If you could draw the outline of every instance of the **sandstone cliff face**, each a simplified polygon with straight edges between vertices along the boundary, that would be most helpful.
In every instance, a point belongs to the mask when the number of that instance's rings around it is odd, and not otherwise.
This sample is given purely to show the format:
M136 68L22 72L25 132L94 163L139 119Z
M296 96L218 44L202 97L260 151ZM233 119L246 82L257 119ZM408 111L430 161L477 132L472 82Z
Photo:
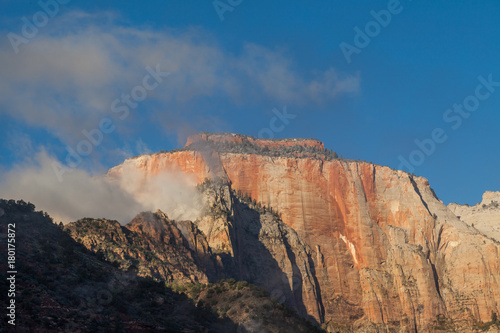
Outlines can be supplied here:
M223 197L225 216L206 217L195 223L205 235L212 250L229 260L238 274L273 291L302 313L306 313L331 331L343 326L362 331L380 331L392 328L409 332L430 330L437 325L469 325L474 321L489 321L493 313L499 313L500 288L499 245L459 219L435 196L426 179L411 176L404 172L367 163L334 159L285 157L254 154L185 150L176 152L150 155L128 160L108 173L111 178L119 175L123 167L133 167L145 175L165 170L179 170L192 175L201 183L207 178L220 177L230 184ZM246 195L281 214L282 224L271 217L255 216L241 208L228 189ZM211 136L188 139L191 144L199 140L210 140ZM251 260L257 268L249 270ZM254 251L248 243L261 248ZM251 275L259 271L265 272L260 276ZM252 232L258 241L252 241ZM253 223L260 225L252 230ZM243 225L248 230L240 232Z
M463 221L469 225L473 226L483 234L492 238L497 241L500 241L500 192L496 192L486 191L483 195L482 201L474 206L462 205L451 203L448 205L449 209Z

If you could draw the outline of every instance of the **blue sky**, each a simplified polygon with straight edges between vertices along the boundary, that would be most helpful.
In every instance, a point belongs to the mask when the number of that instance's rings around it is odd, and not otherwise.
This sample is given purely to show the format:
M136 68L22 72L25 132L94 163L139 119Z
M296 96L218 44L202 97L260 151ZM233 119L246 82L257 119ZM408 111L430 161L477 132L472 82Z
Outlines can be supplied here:
M426 177L443 202L478 203L484 190L499 190L500 132L500 77L500 1L488 1L292 1L253 2L246 0L222 0L217 3L231 9L219 15L212 1L189 1L183 0L138 2L61 0L43 8L37 1L1 0L0 27L0 172L6 174L40 160L34 157L41 152L67 165L68 147L75 150L88 133L102 125L107 131L78 163L78 168L97 175L132 155L182 147L188 134L198 131L225 131L257 136L270 126L276 110L294 115L284 126L273 132L274 137L314 137L344 157L364 160L396 168L401 166L401 158L413 162L414 173ZM470 116L453 121L443 119L448 109L465 101L472 102ZM137 94L146 90L147 95L126 112L111 109L112 102L118 99L115 107L127 105L120 98L135 90ZM371 35L368 45L356 44L355 27ZM390 13L390 21L384 26L376 22L372 13ZM359 49L347 59L340 45L348 44ZM432 140L432 133L437 128L447 138L443 143ZM22 26L37 20L39 26L36 33ZM164 73L157 83L151 75L157 68ZM144 78L149 75L147 84L156 88L144 90ZM429 144L420 149L415 140ZM478 88L483 98L474 97ZM484 80L494 82L485 88Z

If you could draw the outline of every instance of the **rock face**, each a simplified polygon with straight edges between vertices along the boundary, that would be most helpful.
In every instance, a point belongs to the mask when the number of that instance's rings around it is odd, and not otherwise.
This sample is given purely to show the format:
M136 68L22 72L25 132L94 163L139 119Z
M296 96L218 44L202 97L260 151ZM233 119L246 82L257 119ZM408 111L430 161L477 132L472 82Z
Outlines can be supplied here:
M125 166L134 168L145 175L165 170L182 171L193 176L201 183L206 179L221 179L229 185L214 195L210 207L218 207L220 212L194 222L206 237L212 251L219 254L222 264L240 278L263 286L296 308L299 313L312 318L332 331L343 328L365 331L385 331L390 328L410 332L431 330L435 327L471 326L473 322L486 322L499 313L500 289L499 245L456 217L435 195L426 179L370 163L332 159L315 140L285 140L282 147L279 140L258 140L230 134L203 134L189 138L189 145L180 151L150 155L128 160L108 172L109 177L116 177ZM251 203L264 207L273 214L255 214L243 207L241 198L249 198Z
M82 244L88 249L101 255L124 270L137 270L139 276L147 276L174 283L208 283L207 275L213 278L217 277L217 270L212 260L209 246L204 236L192 222L188 221L175 222L168 219L167 215L160 211L154 213L145 212L138 215L126 226L120 226L119 222L100 219L84 219L66 225L65 230L77 241Z
M323 317L323 312L317 280L315 276L311 249L290 226L286 225L276 213L231 190L229 185L220 180L204 182L202 188L208 209L206 214L196 223L207 237L209 243L219 262L221 262L226 276L246 281L262 286L270 292L271 296L290 306L303 316L320 323Z
M451 211L459 218L466 223L474 227L485 235L490 237L497 241L500 241L500 192L494 192L488 191L483 194L482 201L474 206L465 205L461 205L454 203L450 203L448 206Z

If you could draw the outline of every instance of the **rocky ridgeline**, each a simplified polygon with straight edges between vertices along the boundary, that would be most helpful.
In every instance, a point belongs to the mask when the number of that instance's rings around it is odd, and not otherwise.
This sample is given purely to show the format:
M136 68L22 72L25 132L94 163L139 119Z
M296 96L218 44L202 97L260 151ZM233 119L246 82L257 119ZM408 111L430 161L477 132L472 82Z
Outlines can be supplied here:
M202 236L197 238L198 230L190 221L172 222L161 210L155 213L144 212L138 215L126 226L121 226L118 222L101 219L84 219L65 225L65 230L77 241L92 251L121 269L127 271L135 271L138 275L168 282L185 283L207 283L208 279L201 267L212 271L214 266L204 262L205 256L210 256L208 245ZM195 251L191 250L187 239L197 239ZM190 233L183 237L178 225L184 230L190 230Z
M36 211L31 203L0 200L0 236L5 240L9 223L15 224L17 233L16 244L16 332L249 332L319 332L320 330L269 295L264 289L231 279L210 283L202 283L190 274L190 270L203 276L203 272L192 266L203 258L196 256L197 235L196 229L188 234L196 237L189 239L184 238L183 227L179 228L161 212L140 214L126 227L122 227L115 221L100 219L83 219L65 227L55 225L48 214ZM155 265L169 269L173 283L165 283L161 270L152 269ZM6 261L0 261L0 278L6 282ZM0 331L10 331L6 320L1 320ZM7 298L1 297L0 304L5 310ZM8 257L4 245L0 250L2 256ZM156 275L156 279L140 277L138 273L148 277ZM159 259L155 261L148 255L156 255Z
M203 133L189 137L185 147L169 151L172 153L183 151L197 151L205 153L209 153L214 152L219 153L252 154L276 157L314 158L327 160L338 159L339 157L336 152L325 148L323 143L314 139L302 139L298 138L290 139L259 139L232 133L222 134L215 134Z
M461 220L480 231L480 232L496 241L500 242L500 192L494 192L488 191L483 194L482 201L473 206L465 205L461 205L454 203L450 203L448 206L451 211Z

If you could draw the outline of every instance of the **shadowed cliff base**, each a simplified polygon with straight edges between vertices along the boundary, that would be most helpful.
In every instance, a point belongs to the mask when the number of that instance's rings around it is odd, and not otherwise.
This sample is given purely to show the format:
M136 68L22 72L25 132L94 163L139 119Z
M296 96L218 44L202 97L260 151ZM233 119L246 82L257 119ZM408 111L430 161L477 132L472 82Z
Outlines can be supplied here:
M303 279L301 270L306 269L305 274L311 279L312 297L319 294L314 288L318 287L310 265L310 250L298 240L296 233L282 222L277 214L233 192L228 184L219 179L205 181L198 189L211 203L206 206L202 218L194 222L169 220L166 214L159 211L155 213L141 213L128 224L122 227L115 221L92 219L85 219L68 224L65 228L73 238L123 270L137 269L139 275L180 285L188 283L213 283L223 278L231 278L252 283L264 287L276 300L293 308L302 316L306 317L320 325L322 321L321 302L317 306L317 316L311 316L305 306L302 297ZM293 250L289 242L294 244ZM293 251L301 251L295 255Z
M274 310L265 315L262 309L255 307L242 312L246 315L238 318L239 324L230 319L225 313L238 305L226 301L223 311L214 304L194 300L184 293L179 293L152 279L139 277L134 270L122 271L76 242L66 233L45 213L35 211L33 205L22 201L0 200L0 233L5 240L8 224L15 224L16 236L16 331L94 332L257 332L263 329L278 330L280 326L288 330L297 326L300 332L311 332L315 330L310 324L300 320L286 307L282 308L264 295L254 295L256 288L248 285L240 288L241 297L250 304L265 303ZM94 223L89 218L82 226L86 224L88 228L118 223L100 220ZM8 269L2 260L0 275L5 282ZM13 327L3 319L0 327L8 331ZM257 330L253 330L256 321L251 318L264 318ZM228 290L223 290L220 296L228 297ZM6 306L7 299L2 296L2 306ZM7 256L4 245L0 254Z

